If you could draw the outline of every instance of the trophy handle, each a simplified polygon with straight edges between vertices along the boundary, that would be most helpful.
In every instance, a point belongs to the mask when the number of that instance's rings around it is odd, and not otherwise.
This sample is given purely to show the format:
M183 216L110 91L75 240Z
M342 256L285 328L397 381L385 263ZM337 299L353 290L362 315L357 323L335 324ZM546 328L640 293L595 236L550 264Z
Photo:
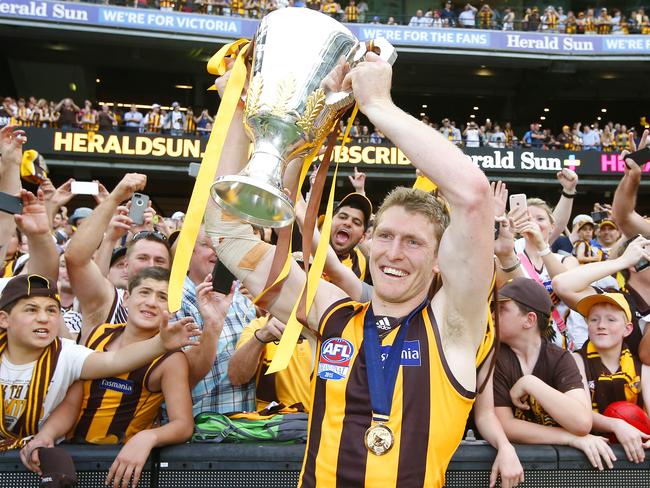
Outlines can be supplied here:
M393 65L397 57L396 49L384 38L379 37L374 39L363 42L359 42L352 51L348 60L352 69L365 59L365 55L369 52L374 52L382 59L392 65ZM338 111L348 107L354 102L353 91L341 91L339 92L331 92L327 94L325 101L327 107L331 110Z

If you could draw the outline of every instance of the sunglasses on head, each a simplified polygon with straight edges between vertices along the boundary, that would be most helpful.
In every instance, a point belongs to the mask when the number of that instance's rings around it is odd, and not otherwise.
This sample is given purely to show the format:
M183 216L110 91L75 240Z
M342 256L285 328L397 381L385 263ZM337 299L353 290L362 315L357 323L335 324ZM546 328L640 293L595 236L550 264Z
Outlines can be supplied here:
M167 237L163 234L157 231L140 231L133 236L132 241L134 242L138 240L143 239L156 240L163 243L169 247L169 243Z

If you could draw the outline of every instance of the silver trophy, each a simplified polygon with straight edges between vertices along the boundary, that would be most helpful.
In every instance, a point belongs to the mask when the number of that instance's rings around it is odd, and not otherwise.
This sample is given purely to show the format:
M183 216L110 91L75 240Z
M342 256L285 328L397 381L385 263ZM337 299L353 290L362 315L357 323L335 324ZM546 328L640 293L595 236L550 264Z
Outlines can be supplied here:
M211 188L211 196L224 210L245 221L265 227L279 228L290 224L294 218L293 204L284 192L282 179L286 166L292 159L305 156L316 148L316 144L330 133L339 117L354 101L352 93L328 90L327 76L341 63L349 62L352 67L363 60L370 49L392 64L397 56L394 47L383 39L376 39L368 43L361 43L344 25L324 14L305 8L285 8L269 14L262 20L254 39L252 65L244 112L244 125L255 146L247 166L238 174L219 177Z

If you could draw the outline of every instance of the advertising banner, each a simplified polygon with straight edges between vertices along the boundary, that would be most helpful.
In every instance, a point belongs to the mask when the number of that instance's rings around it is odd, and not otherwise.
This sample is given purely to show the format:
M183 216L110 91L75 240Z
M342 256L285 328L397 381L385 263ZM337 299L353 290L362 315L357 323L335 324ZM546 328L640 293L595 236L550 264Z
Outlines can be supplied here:
M398 47L421 47L539 54L563 56L650 56L650 35L570 35L539 32L524 32L452 28L442 29L374 24L345 24L362 41L382 36ZM132 8L70 2L58 2L46 0L0 0L0 24L2 18L34 20L104 27L114 27L122 30L157 31L230 39L253 37L260 20L239 17L207 15Z
M200 162L207 143L207 138L188 137L177 137L160 134L142 134L119 132L90 132L26 127L28 142L26 148L38 150L46 159L61 159L114 161L119 160L129 161L136 160L149 161L153 163L184 164ZM589 176L608 175L616 176L623 173L625 163L614 153L602 153L598 151L566 151L496 148L463 148L466 155L487 174L502 175L511 174L537 176L547 174L552 176L563 168L569 168L581 175ZM410 172L414 170L408 158L395 146L352 143L342 148L337 145L334 155L342 166L357 165L367 170L394 172ZM643 167L644 172L650 172L650 160Z

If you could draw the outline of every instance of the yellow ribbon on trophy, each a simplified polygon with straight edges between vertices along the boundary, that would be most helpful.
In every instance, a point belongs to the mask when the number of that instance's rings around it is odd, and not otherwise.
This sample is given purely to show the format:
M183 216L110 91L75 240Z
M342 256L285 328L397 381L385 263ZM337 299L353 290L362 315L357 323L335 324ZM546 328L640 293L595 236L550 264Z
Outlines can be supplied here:
M228 129L241 97L242 91L246 81L247 71L245 63L245 56L249 47L250 40L240 39L222 47L210 60L207 67L209 73L220 77L227 71L226 58L236 59L226 86L200 167L185 217L184 224L179 235L177 248L172 266L168 292L168 306L170 311L177 311L181 305L183 286L196 240L198 235L209 196L210 188L216 174Z
M314 258L301 293L295 303L282 335L281 339L273 359L266 373L271 374L285 369L289 363L303 327L297 318L297 312L304 294L306 293L306 306L305 315L308 315L316 293L324 267L329 245L334 199L338 169L338 157L336 162L328 200L325 218L321 230L321 235ZM358 111L357 105L355 104L340 146L344 146ZM303 165L303 171L309 165ZM307 255L304 259L309 260Z

